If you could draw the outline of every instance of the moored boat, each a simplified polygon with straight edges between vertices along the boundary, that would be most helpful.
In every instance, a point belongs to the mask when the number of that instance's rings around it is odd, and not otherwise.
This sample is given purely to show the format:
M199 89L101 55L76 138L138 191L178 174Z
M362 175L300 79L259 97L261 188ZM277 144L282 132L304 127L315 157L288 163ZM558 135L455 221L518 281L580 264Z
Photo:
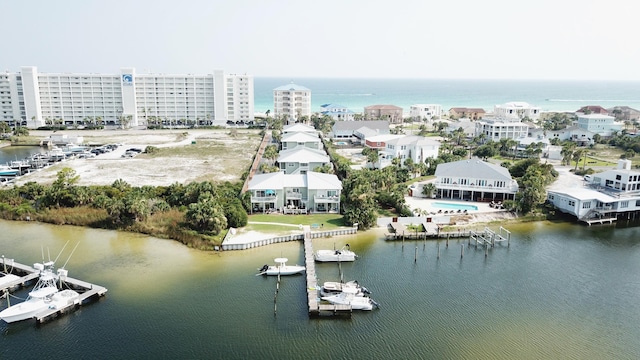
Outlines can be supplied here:
M368 297L361 296L357 296L357 290L353 288L349 287L350 288L344 288L341 293L334 295L329 296L321 297L321 299L335 305L349 305L354 310L360 310L369 311L376 307L380 306L375 301Z
M344 289L351 288L356 290L355 296L368 296L371 292L366 288L360 285L356 280L352 280L345 283L341 282L324 282L320 290L320 295L323 297L335 295L343 292Z
M15 169L9 166L5 165L0 165L0 176L16 176L20 174L20 170L19 169Z
M11 323L29 319L46 309L56 309L74 303L78 301L79 295L76 291L70 290L59 291L56 282L61 273L66 277L66 270L62 269L58 269L58 274L54 273L53 267L54 263L50 261L43 264L38 263L34 264L34 268L40 271L40 275L36 284L25 301L21 303L8 307L0 312L0 318L6 322Z
M287 258L276 258L274 261L277 265L271 266L265 264L262 268L258 269L259 275L290 275L302 273L305 271L305 267L300 265L285 265L288 260Z
M346 244L342 249L338 250L318 250L314 253L314 257L315 261L322 262L350 262L356 260L357 256L354 252L350 250L349 244Z

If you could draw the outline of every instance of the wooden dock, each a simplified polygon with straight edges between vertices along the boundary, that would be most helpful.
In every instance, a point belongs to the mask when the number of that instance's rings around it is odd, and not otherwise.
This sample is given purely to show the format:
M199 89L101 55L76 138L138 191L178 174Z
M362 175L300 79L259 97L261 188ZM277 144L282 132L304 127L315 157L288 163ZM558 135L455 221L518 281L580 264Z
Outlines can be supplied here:
M315 268L315 262L313 254L312 239L311 231L309 226L303 226L304 234L303 238L305 257L307 294L309 313L309 317L316 317L322 315L346 315L350 316L352 312L351 306L347 305L321 304L318 295L318 286Z
M70 311L88 302L88 301L105 295L107 291L106 288L77 279L69 277L65 277L58 281L60 288L67 289L72 289L78 292L80 296L73 302L61 308L51 309L47 309L33 316L38 324L54 318ZM5 273L10 273L20 276L20 278L12 282L3 285L0 289L0 295L4 295L9 296L10 292L25 286L38 278L40 274L38 270L30 266L18 263L10 259L5 259L3 256L0 265Z

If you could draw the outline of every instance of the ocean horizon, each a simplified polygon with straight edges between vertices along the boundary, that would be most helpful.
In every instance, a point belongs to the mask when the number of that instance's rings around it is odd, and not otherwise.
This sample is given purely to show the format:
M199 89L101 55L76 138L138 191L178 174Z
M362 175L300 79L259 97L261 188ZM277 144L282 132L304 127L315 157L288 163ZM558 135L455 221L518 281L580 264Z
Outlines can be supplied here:
M522 101L541 108L545 112L573 112L581 107L589 105L599 105L605 108L624 105L640 110L640 81L561 80L526 80L434 79L314 78L254 77L254 107L256 112L273 111L273 88L292 83L309 88L311 92L312 112L319 112L322 104L340 104L357 113L362 113L365 106L381 104L390 104L402 107L406 117L412 104L441 104L444 112L453 107L477 107L491 113L495 105L516 101Z

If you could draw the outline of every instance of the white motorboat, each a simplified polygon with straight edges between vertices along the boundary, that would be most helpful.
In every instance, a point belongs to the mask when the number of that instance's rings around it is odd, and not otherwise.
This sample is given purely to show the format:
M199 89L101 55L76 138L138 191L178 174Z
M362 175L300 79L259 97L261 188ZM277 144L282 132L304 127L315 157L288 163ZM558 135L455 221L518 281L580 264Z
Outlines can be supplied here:
M43 264L37 263L33 267L41 272L39 278L33 289L29 294L28 298L23 302L9 307L0 312L0 318L6 322L10 323L29 319L46 309L56 309L74 303L78 302L79 295L76 291L70 290L59 291L56 284L59 274L66 276L66 270L62 269L58 269L58 275L53 272L53 262L50 261Z
M11 166L4 165L0 165L0 176L15 176L19 175L20 171L19 169L15 169L10 167Z
M5 274L1 277L0 278L0 288L1 288L10 283L20 279L21 278L13 274Z
M356 260L357 256L354 252L350 250L349 244L346 244L342 249L338 250L317 250L314 255L315 261L322 262L348 262Z
M320 296L325 297L335 295L343 292L343 289L352 288L356 290L355 296L366 296L370 294L370 292L367 288L360 286L356 279L345 283L341 282L324 282L320 290Z
M302 273L305 271L305 267L300 265L285 265L288 260L287 258L276 258L274 261L277 265L271 266L265 264L262 268L258 269L260 275L290 275Z
M354 310L363 310L368 311L372 310L374 306L378 307L379 305L369 297L357 296L357 290L353 288L349 287L347 288L343 288L342 292L338 294L324 297L321 297L321 299L335 305L349 305Z

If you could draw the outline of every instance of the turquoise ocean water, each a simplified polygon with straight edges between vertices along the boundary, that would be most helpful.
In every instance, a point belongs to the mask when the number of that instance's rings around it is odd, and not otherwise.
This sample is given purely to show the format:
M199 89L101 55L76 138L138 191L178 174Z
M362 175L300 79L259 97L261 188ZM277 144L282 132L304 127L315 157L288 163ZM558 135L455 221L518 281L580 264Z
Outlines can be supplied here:
M624 81L549 81L527 80L454 80L432 79L352 79L310 78L271 78L255 77L254 82L254 99L256 112L273 111L273 88L293 82L310 89L312 93L312 111L319 111L322 104L333 103L344 105L356 112L362 112L365 106L380 104L392 104L403 108L407 114L411 104L441 104L444 111L454 107L479 107L489 111L493 110L494 105L514 101L524 101L539 107L544 111L574 111L585 105L600 105L607 108L619 105L625 105L640 110L640 82Z

